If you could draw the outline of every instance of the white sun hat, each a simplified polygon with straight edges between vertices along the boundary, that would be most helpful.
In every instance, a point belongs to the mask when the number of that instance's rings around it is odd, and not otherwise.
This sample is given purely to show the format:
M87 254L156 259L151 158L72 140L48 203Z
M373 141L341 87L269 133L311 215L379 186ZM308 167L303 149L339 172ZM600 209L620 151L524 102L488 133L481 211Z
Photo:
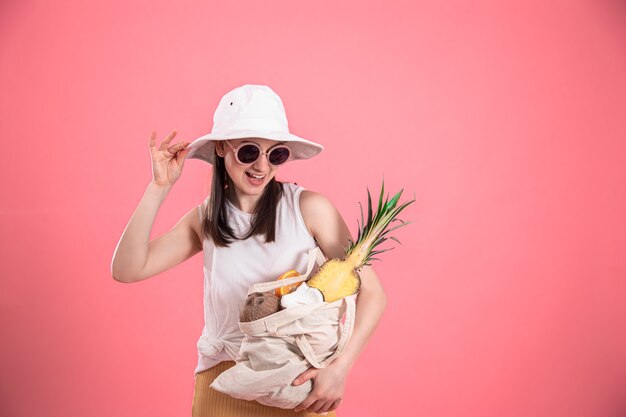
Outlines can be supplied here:
M214 114L212 131L196 139L187 147L192 149L187 153L186 158L200 159L212 164L214 163L215 147L214 141L219 140L250 138L254 137L289 142L284 145L289 147L293 155L290 159L306 159L315 156L324 149L322 145L302 138L289 132L287 118L281 98L269 87L264 85L245 84L230 91L223 96Z

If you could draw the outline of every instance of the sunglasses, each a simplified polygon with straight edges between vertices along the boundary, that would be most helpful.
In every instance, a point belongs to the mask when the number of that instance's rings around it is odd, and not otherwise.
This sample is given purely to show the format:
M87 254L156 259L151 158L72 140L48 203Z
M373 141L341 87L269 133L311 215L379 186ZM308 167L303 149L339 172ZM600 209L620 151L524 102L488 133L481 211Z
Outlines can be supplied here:
M276 166L281 165L288 161L291 156L291 150L286 146L281 144L275 146L267 152L263 152L260 146L252 142L245 142L241 144L235 149L228 141L225 141L233 151L237 160L241 164L250 164L255 162L262 154L266 155L269 164Z

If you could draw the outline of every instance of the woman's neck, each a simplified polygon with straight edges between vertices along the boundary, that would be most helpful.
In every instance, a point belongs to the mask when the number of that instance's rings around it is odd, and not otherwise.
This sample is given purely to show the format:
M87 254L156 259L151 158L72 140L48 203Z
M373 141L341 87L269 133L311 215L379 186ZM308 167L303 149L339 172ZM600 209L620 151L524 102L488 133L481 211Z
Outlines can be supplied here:
M229 192L230 186L226 190L226 197L235 207L244 212L252 214L254 210L260 198L261 197L249 196L238 196L233 192Z

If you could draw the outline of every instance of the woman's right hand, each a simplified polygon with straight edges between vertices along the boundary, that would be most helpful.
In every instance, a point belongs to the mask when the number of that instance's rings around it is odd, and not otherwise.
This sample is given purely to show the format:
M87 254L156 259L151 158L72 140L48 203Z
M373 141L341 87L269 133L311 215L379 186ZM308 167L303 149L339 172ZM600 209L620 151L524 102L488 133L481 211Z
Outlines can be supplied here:
M166 186L172 186L178 179L182 172L186 155L191 149L187 147L190 142L180 142L170 146L170 143L176 134L176 130L173 130L161 143L157 149L156 144L156 132L152 132L149 143L149 147L152 159L153 179L154 184Z

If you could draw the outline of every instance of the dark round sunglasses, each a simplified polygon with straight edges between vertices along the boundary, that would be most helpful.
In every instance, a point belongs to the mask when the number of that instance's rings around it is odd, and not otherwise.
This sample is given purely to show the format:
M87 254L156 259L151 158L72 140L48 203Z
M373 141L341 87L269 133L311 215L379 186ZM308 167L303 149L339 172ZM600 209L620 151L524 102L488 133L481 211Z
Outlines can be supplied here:
M241 164L249 164L253 163L263 154L267 156L269 164L276 166L281 165L288 161L291 155L290 149L286 146L281 144L275 146L267 152L263 152L260 146L252 142L246 142L242 143L235 149L227 140L226 142L233 151L237 160Z

